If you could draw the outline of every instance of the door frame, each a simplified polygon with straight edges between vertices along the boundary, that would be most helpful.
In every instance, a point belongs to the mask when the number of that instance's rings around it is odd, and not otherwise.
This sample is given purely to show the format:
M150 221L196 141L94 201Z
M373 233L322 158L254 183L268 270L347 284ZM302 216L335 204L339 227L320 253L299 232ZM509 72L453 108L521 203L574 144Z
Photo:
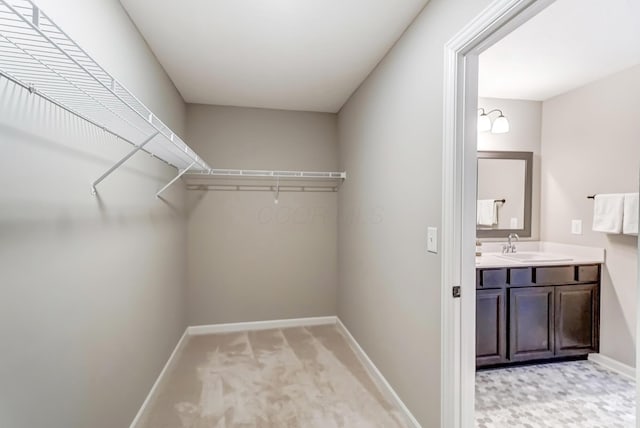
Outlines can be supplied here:
M476 234L477 131L478 59L479 54L527 21L556 0L495 0L445 45L444 86L442 223L441 344L441 427L452 428L474 428L475 398L475 257L474 245ZM453 287L460 287L461 298L454 298Z

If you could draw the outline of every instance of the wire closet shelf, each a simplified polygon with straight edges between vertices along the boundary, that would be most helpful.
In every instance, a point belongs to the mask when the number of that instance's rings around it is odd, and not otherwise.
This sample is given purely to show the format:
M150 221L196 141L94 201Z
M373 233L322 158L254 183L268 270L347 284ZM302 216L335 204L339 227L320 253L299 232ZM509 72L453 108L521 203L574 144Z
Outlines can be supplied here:
M176 168L180 171L191 170L202 171L211 169L199 156L134 95L106 71L30 0L0 0L0 75L111 134L135 146L135 151L142 150Z
M342 180L346 179L346 172L322 172L300 171L281 171L259 170L222 169L211 169L206 171L188 173L186 177L195 178L206 178L225 177L230 178L234 177L257 178L270 178L293 179L315 179Z
M336 192L346 177L346 172L328 172L261 170L219 169L212 169L208 171L192 172L184 175L188 190L246 191L273 191L277 193L284 192ZM265 185L263 180L267 180L269 184Z
M92 183L93 194L98 184L139 151L143 151L176 168L179 174L158 192L157 197L180 178L199 177L255 178L290 179L343 181L347 173L341 172L276 171L219 169L213 169L136 97L104 69L84 50L30 0L0 0L0 75L61 108L83 119L133 146L133 150Z

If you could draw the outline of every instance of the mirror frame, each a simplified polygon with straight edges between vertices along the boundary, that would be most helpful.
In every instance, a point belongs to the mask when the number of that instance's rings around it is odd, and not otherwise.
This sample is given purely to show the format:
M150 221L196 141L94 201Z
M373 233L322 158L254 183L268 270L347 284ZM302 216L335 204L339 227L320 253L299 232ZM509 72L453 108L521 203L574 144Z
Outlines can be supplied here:
M480 229L476 228L476 238L506 238L511 233L516 233L521 237L531 237L532 207L533 157L533 152L499 151L477 151L477 160L484 159L525 160L524 219L523 229ZM478 176L476 176L476 183L478 180Z

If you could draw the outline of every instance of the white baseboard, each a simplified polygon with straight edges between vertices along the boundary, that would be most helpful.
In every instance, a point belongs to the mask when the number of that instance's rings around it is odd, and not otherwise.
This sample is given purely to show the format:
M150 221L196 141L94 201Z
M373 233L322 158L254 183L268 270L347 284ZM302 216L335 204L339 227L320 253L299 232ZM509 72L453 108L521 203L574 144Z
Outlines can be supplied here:
M176 361L181 352L188 340L188 327L181 337L155 382L145 400L139 410L129 428L134 428L139 424L146 409L150 404L155 395L158 388L162 380Z
M631 380L636 381L636 372L635 368L627 365L604 355L597 353L591 353L588 358L589 360L598 364L623 376Z
M344 325L336 316L319 317L235 323L193 326L187 327L145 400L129 428L135 428L142 421L142 417L146 409L151 403L161 382L177 359L182 349L186 345L189 336L193 336L210 334L285 328L336 324L338 328L344 335L352 348L384 395L390 399L402 412L412 428L421 428L421 426L391 386Z
M421 426L410 411L391 386L386 379L364 351L339 318L338 317L337 322L338 329L344 334L352 348L355 352L363 364L370 375L386 397L391 400L393 405L397 406L404 415L411 427L416 428L421 428Z
M326 316L324 317L316 317L292 319L247 322L194 326L188 327L188 331L189 335L200 335L248 331L252 331L293 327L298 327L337 324L337 316Z

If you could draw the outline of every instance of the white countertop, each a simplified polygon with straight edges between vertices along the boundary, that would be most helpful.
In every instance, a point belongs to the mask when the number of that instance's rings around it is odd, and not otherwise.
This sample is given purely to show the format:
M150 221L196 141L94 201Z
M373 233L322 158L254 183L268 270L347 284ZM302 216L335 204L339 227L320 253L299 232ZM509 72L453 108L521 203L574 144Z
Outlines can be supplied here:
M551 261L528 261L524 262L515 260L509 260L501 257L502 242L484 242L482 246L482 256L476 258L476 268L524 267L525 266L559 266L589 264L601 264L605 263L605 252L604 248L588 247L539 241L525 241L516 243L517 252L530 252L543 253L561 257L565 260Z

